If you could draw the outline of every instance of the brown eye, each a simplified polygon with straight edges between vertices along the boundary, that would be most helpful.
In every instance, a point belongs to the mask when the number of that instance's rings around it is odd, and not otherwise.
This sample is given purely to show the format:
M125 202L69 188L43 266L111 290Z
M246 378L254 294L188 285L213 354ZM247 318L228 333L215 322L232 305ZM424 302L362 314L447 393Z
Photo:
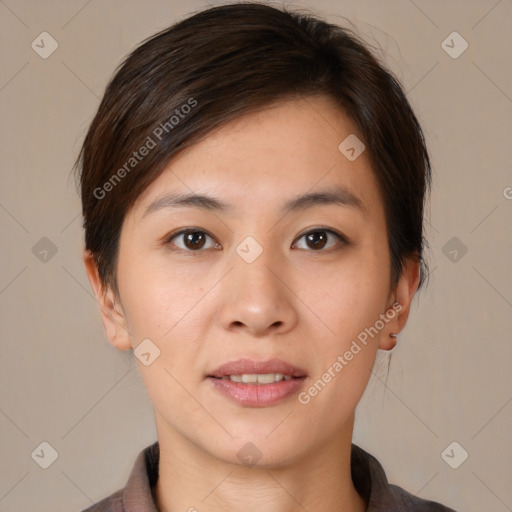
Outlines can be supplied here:
M203 247L205 242L205 238L204 233L198 232L190 232L185 234L183 240L184 240L184 244L187 248L192 250L199 249Z
M327 241L327 236L325 232L314 232L306 235L306 238L308 246L314 249L322 249L326 245Z
M176 243L171 243L174 245L180 249L191 252L197 252L205 247L207 243L207 239L213 240L206 232L199 230L188 229L175 234L167 239L166 243L169 244L174 240L182 240L182 246ZM216 246L214 242L213 245L207 246L205 248L212 248Z
M329 239L329 235L336 237L344 245L348 243L346 239L341 235L331 230L323 229L318 229L309 232L303 235L298 240L305 239L307 248L311 249L314 251L320 251L325 248L327 244ZM329 249L336 244L331 244L327 249Z

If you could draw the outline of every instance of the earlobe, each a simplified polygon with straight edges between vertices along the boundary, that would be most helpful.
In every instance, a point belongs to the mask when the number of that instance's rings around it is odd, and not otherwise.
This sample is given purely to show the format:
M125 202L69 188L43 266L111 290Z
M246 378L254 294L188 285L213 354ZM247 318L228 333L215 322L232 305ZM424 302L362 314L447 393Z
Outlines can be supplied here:
M399 323L399 316L404 307L397 301L395 301L392 307L388 308L386 312L386 317L389 319L387 324L381 333L378 347L379 349L388 351L393 349L397 345L399 328L397 326Z
M402 274L392 297L392 305L386 310L390 313L393 309L393 316L386 326L383 330L379 342L379 348L383 350L391 350L396 346L398 334L403 330L408 318L412 301L418 288L420 277L420 269L418 259L407 259L404 265Z
M94 257L89 250L84 250L83 255L83 259L87 274L97 302L100 308L100 312L107 339L112 345L121 350L128 350L132 348L129 333L127 329L125 317L121 307L116 301L115 295L110 286L106 288L99 275L97 264Z
M398 340L398 334L394 333L390 333L388 337L384 339L383 340L382 336L379 342L379 348L383 350L389 351L393 349L397 344Z

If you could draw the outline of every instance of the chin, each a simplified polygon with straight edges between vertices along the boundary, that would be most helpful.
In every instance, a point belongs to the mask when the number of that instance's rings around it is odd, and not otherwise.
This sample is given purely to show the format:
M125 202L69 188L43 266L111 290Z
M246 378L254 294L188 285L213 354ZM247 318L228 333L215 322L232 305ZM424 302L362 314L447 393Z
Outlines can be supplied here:
M239 424L239 430L227 429L234 437L223 436L223 440L209 451L214 456L228 463L240 466L253 467L268 469L288 466L296 461L299 456L297 445L304 449L304 436L294 435L282 425L275 428L280 422L271 425L266 421L260 428L249 428Z

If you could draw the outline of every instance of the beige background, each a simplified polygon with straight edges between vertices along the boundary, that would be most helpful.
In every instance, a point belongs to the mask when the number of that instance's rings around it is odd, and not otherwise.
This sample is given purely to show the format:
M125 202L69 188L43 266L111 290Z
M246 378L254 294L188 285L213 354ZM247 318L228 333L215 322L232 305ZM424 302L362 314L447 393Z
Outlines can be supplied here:
M312 0L287 4L309 8L333 22L346 24L342 16L349 18L368 42L382 49L386 61L402 81L423 126L432 157L434 180L429 228L431 277L429 285L414 301L411 319L400 337L386 382L386 360L380 361L359 408L354 440L381 460L391 481L424 498L431 498L464 512L512 510L511 463L512 400L510 319L512 311L511 233L512 201L511 143L512 125L512 1ZM2 350L0 360L1 415L0 511L75 512L123 487L137 453L156 439L152 408L132 357L108 345L81 261L82 236L79 198L69 172L108 79L125 54L144 38L208 4L202 1L37 1L0 0L1 189L0 194L1 257L0 294ZM45 30L59 43L56 52L44 60L31 47L31 42ZM58 459L47 469L40 468L30 455L45 440L58 452ZM455 440L470 454L467 461L453 470L440 455ZM440 43L455 30L470 44L456 60L447 54ZM32 249L43 236L51 240L58 251L42 262ZM454 243L468 250L457 262L448 251Z

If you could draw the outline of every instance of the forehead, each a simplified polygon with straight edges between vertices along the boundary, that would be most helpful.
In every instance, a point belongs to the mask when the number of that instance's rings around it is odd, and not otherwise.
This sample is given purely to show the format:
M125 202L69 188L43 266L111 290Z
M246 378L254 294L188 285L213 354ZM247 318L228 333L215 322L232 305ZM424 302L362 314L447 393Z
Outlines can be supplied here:
M369 155L364 151L354 160L349 160L338 147L347 137L363 139L354 123L331 99L324 96L318 96L284 101L270 107L245 115L218 128L192 147L188 148L173 159L157 179L152 182L134 205L133 212L139 219L143 217L149 206L165 193L192 193L211 194L238 209L258 205L271 209L274 205L282 207L285 200L310 192L341 187L360 198L367 212L377 214L382 213L378 188L371 166Z

